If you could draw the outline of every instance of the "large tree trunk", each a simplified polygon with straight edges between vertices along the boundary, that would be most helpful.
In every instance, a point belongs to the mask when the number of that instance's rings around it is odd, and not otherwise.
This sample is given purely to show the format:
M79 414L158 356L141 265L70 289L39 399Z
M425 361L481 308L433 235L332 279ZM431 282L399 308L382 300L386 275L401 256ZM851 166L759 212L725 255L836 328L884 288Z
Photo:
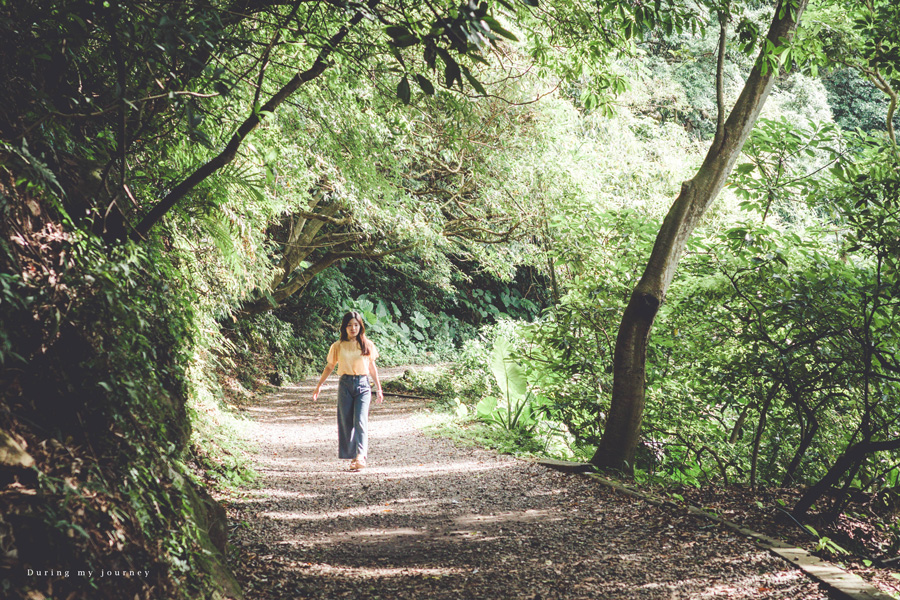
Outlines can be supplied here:
M772 68L771 54L766 54L765 46L722 130L718 132L697 175L682 185L681 191L663 222L644 273L632 294L622 319L614 352L614 378L610 411L600 444L591 462L599 467L613 469L629 473L633 471L633 458L638 444L645 399L645 374L646 348L653 322L673 277L677 265L688 238L719 193L731 171L773 85L778 70ZM792 36L808 0L799 0L794 11L789 10L790 2L780 2L766 38L776 47L782 47Z

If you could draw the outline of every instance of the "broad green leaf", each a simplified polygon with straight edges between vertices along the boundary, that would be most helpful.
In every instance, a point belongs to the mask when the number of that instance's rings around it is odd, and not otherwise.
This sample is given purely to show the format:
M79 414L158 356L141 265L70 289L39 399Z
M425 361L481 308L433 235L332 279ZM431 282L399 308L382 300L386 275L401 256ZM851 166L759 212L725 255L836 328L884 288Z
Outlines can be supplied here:
M489 16L485 16L483 20L489 27L491 32L496 34L501 37L505 38L512 41L519 42L518 38L513 34L504 28L493 18Z
M480 401L476 406L476 417L481 420L490 421L494 421L494 411L496 410L498 401L496 397L487 396Z
M390 26L385 28L385 32L391 37L395 39L402 38L402 37L411 36L411 34L407 28L402 26Z
M512 345L505 338L499 338L495 341L491 356L491 368L500 389L510 403L516 402L525 397L527 390L527 382L525 376L524 369L511 358Z
M447 88L452 88L454 82L459 81L461 86L461 74L460 67L457 62L451 59L449 62L446 62L445 71L445 84Z

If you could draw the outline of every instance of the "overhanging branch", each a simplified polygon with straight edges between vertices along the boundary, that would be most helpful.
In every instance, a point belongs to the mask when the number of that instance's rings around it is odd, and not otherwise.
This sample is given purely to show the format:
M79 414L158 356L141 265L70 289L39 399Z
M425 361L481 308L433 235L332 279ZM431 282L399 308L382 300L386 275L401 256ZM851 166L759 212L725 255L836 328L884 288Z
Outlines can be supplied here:
M258 111L254 111L240 126L223 151L196 170L177 186L146 215L136 227L134 237L143 238L155 224L188 193L200 183L234 160L243 142L260 124L264 115L273 112L304 84L322 74L327 67L327 60L333 51L344 39L352 28L364 18L366 11L361 7L340 30L328 40L309 69L298 73L266 102ZM368 9L372 9L378 4L378 0L369 0L367 4Z

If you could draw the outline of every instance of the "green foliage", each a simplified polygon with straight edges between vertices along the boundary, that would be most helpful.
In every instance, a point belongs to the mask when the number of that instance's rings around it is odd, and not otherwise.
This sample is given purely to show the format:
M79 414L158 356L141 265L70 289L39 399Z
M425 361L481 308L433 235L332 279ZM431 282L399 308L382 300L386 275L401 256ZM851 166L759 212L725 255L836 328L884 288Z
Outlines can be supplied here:
M403 391L426 397L440 402L444 402L455 393L452 383L452 364L423 366L407 370L399 377L389 380L384 383L385 390L392 391Z
M888 105L888 99L876 89L874 85L855 70L843 67L832 72L823 80L828 93L828 98L834 114L834 120L843 128L849 130L861 129L866 132L882 131L884 128ZM895 122L895 127L900 127L900 115Z
M473 399L482 398L487 391L497 394L496 381L493 374L487 372L488 350L480 340L470 340L462 351L460 359L453 364L432 368L425 367L405 372L403 376L386 384L386 389L425 396L436 400L430 406L432 413L429 430L443 437L448 437L462 444L492 448L501 452L519 455L572 457L563 440L556 438L549 444L540 430L549 430L549 423L542 421L535 430L527 431L520 428L509 430L494 423L476 418L475 409L472 405Z
M29 307L33 301L33 297L29 297L24 283L19 275L7 273L0 273L0 308L4 322L21 322ZM3 328L0 332L0 365L6 365L12 362L25 362L25 358L15 348L17 341L10 330Z
M820 552L825 552L832 555L841 556L849 554L849 552L827 536L820 535L816 529L809 525L805 525L804 528L812 535L818 539L815 546L815 551Z
M547 456L549 451L546 445L540 440L531 436L524 436L518 431L511 431L479 421L472 421L468 416L452 413L439 414L427 430L444 438L448 438L462 445L493 449L499 452L519 456Z
M844 152L842 136L833 124L808 122L804 127L783 117L779 120L760 119L744 149L744 154L750 161L738 165L731 176L742 210L759 214L763 222L773 213L784 224L801 224L805 216L798 203L797 198L809 198L817 193L817 187L827 173L826 169L840 160Z
M427 315L419 310L415 310L405 317L396 303L378 299L375 303L364 294L353 300L345 301L342 311L355 310L363 315L373 339L378 339L384 359L389 364L398 364L406 361L431 357L440 360L449 357L455 348L454 342L456 325L446 313L442 312Z
M133 558L156 573L147 583L173 597L191 597L207 587L197 575L210 547L207 534L199 529L197 493L187 480L185 468L179 462L189 448L190 429L184 405L189 387L187 372L193 343L193 294L181 283L176 270L155 247L142 248L129 244L110 249L92 234L78 230L45 239L47 253L38 264L33 255L7 250L2 257L6 264L30 265L25 277L8 277L7 295L20 300L3 304L4 320L28 311L33 327L5 327L7 364L3 374L5 385L17 391L4 395L3 429L16 428L37 448L45 447L39 456L35 496L4 514L20 544L19 557L25 567L38 568L47 561L96 569L117 565L127 545ZM109 598L140 593L141 582L92 582L94 598ZM67 594L80 584L54 580L54 589ZM97 550L94 535L109 536L109 543ZM40 422L40 431L31 431L31 424Z
M72 345L91 349L80 356L79 367L96 377L78 376L79 400L72 408L77 411L83 406L92 417L93 426L101 430L110 424L127 431L149 429L154 440L169 440L169 453L183 450L188 430L174 398L183 397L186 388L185 371L191 339L191 294L171 280L172 272L160 255L129 245L109 251L94 237L75 233L61 249L68 257L58 275L60 284L69 290L70 302L66 311L53 313L53 330L60 337L53 342L63 348ZM67 394L57 381L54 387L47 388L40 401L51 405L56 402L72 403L61 399ZM147 415L150 420L139 426L128 413ZM99 330L90 324L104 321L105 327ZM43 359L66 361L66 356ZM170 306L179 306L180 310L169 313ZM64 361L57 366L65 373Z
M273 114L262 108L267 99L314 63L319 48L347 22L347 11L329 3L259 4L251 14L221 5L5 3L0 8L0 149L4 228L0 282L0 355L6 399L0 425L22 429L32 446L49 435L92 463L83 474L49 470L40 477L44 541L87 543L93 521L105 523L114 543L133 538L173 578L158 589L169 596L200 594L206 543L185 462L191 458L207 478L224 486L253 477L241 454L247 426L224 405L233 374L248 389L317 372L344 310L361 310L386 363L456 361L430 378L408 377L404 384L440 397L465 435L502 448L585 458L597 442L609 404L616 328L670 200L697 165L715 124L715 36L695 35L730 18L725 85L726 105L733 101L758 49L771 6L569 2L533 11L535 2L475 4L395 5L353 26L323 66ZM697 234L661 310L648 351L646 426L636 472L647 479L696 486L712 480L772 485L816 482L852 443L896 437L898 328L897 148L881 138L892 103L871 101L872 85L888 98L897 85L896 5L881 0L851 8L820 4L805 19L809 34L789 47L768 48L769 67L795 69L779 82L724 196ZM229 143L245 118L265 117L216 175L196 183L146 240L123 244L130 226ZM889 498L897 489L896 452L878 452L844 475L843 486ZM291 282L300 290L270 314L240 312ZM312 221L316 234L291 246L289 235ZM855 70L833 72L824 88L815 70L842 64ZM860 126L871 135L846 135L832 125L831 113L840 124ZM293 262L287 255L298 245L307 252ZM83 495L64 482L78 475ZM89 497L108 499L109 514ZM41 423L34 430L12 416ZM62 450L44 464L62 464Z
M515 361L512 345L505 338L499 337L495 339L491 353L489 366L496 380L500 393L500 397L484 396L475 408L476 418L498 426L509 431L517 431L523 434L532 434L542 418L541 401L529 388L524 369Z
M896 144L894 129L897 123L897 90L900 85L900 68L898 64L898 9L893 2L877 0L858 4L848 11L841 5L823 3L813 8L812 25L803 32L807 45L817 49L818 59L816 65L838 69L830 86L833 92L839 88L843 93L841 99L835 101L836 111L843 123L860 124L867 131L877 130L886 131ZM862 96L872 87L876 88L884 101ZM884 107L878 127L873 123L879 118L876 112L879 104ZM851 69L855 75L840 70ZM871 86L863 83L864 78Z
M273 373L272 378L278 381L292 381L311 374L304 361L308 351L303 338L297 335L291 323L281 320L273 314L266 313L239 320L234 330L229 332L233 345L232 351L239 361L238 374L243 381L266 375L260 371L256 364L262 356L270 359L265 368ZM250 384L251 389L256 387Z
M844 134L829 124L794 119L763 120L745 151L748 162L738 168L732 180L738 201L719 211L694 242L658 316L648 353L644 443L639 450L637 471L644 479L695 486L711 481L780 485L817 482L850 444L864 436L892 440L888 416L895 411L895 363L890 359L897 341L895 286L897 168L890 144ZM647 255L656 227L646 206L633 213L613 212L575 203L551 221L565 294L537 323L518 328L519 363L525 367L529 391L546 397L547 420L565 424L575 455L587 455L597 440L609 394L614 340L621 309ZM892 453L881 453L864 460L844 484L851 489L883 493ZM480 413L486 421L517 415L496 410L503 393L485 391ZM821 99L810 95L801 115Z
M344 311L357 310L365 317L369 335L379 349L382 365L438 362L458 359L463 344L475 335L480 325L511 316L528 319L537 314L542 297L525 298L536 274L528 269L520 269L512 281L505 281L489 273L474 273L466 279L456 270L445 281L442 270L431 271L434 265L413 254L400 253L383 262L354 260L326 270L312 280L302 296L291 299L271 317L242 318L230 335L241 364L251 364L253 355L267 355L271 366L286 381L320 369L327 349L339 335L337 328ZM268 324L263 331L261 323Z
M218 365L211 362L195 362L189 371L191 384L187 404L187 411L191 425L190 446L183 459L197 483L203 486L213 484L224 489L252 481L256 475L249 461L248 454L253 448L253 425L246 417L239 414L226 401L229 395L225 390L227 379L222 373L242 375L241 368L249 369L238 360L231 362L222 359ZM250 388L256 390L251 383Z
M474 409L473 404L490 390L495 391L495 381L487 370L488 356L489 352L480 338L465 341L454 363L408 370L399 378L390 381L385 384L385 389L395 391L406 391L434 399L454 417L463 422L468 421Z

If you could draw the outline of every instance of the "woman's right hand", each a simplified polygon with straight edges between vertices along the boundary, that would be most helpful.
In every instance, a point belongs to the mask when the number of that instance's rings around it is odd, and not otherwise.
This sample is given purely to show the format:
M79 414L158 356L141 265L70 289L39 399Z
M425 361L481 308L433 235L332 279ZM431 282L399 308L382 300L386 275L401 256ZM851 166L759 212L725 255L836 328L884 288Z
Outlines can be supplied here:
M316 387L313 393L312 398L313 402L317 401L320 391L320 386L316 386Z

